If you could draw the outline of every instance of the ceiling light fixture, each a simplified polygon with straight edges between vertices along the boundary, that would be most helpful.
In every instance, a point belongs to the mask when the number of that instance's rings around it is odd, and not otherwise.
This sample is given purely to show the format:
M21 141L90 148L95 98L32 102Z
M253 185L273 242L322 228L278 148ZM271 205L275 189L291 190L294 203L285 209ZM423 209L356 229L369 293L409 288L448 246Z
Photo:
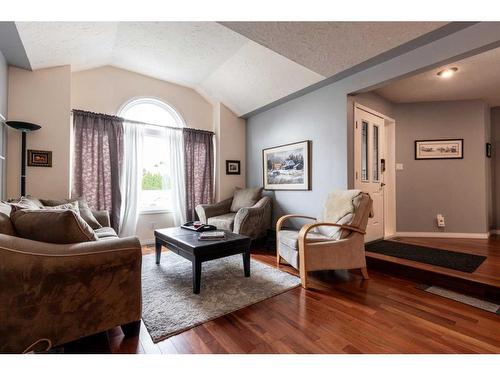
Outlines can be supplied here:
M458 68L457 67L453 67L451 68L447 68L438 72L437 75L441 78L449 78L453 76L458 70Z

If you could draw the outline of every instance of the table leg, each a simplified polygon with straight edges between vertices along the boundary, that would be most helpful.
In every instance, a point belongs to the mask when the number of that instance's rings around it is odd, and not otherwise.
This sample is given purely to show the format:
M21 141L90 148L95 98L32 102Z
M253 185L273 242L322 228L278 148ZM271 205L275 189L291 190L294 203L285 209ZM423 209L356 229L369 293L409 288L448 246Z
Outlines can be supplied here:
M156 238L155 241L156 260L156 262L157 265L160 264L161 253L162 247L162 242L160 239Z
M244 272L245 277L250 277L250 249L248 249L242 254L243 258Z
M201 261L195 258L192 262L192 270L193 292L194 294L198 294L200 293L201 279Z

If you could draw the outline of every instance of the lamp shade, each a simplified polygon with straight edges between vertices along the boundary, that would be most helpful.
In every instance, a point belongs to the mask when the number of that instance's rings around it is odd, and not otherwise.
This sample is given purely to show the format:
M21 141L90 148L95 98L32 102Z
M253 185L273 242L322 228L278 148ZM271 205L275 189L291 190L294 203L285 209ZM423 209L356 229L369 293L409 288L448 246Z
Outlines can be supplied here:
M28 132L37 130L41 128L41 126L39 125L27 122L19 121L6 121L5 123L9 126L13 128L24 132Z

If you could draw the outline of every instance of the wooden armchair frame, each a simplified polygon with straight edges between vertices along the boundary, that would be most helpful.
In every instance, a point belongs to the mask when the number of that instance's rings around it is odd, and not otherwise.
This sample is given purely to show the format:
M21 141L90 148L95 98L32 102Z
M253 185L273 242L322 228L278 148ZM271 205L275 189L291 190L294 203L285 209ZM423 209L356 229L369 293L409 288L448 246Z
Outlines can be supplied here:
M310 271L336 269L360 269L362 275L364 279L369 279L366 264L364 246L364 239L365 231L355 226L326 222L315 222L301 226L298 236L299 270L302 285L306 290L308 287L308 278L307 273ZM346 238L336 240L314 241L308 241L307 236L310 231L321 226L326 226L337 227L348 230L351 232ZM292 214L283 216L278 220L276 225L277 247L277 264L279 267L282 258L279 251L279 233L284 223L288 220L294 218L299 218L313 220L317 220L316 218L302 215ZM366 218L365 223L368 217L368 213Z

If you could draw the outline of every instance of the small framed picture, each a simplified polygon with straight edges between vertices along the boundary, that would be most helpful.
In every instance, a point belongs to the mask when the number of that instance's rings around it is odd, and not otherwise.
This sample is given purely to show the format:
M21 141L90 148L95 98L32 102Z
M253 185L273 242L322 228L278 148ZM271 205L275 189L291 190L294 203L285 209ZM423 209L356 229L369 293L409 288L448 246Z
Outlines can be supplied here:
M463 159L464 155L463 150L463 139L443 139L439 140L415 140L415 160L441 159Z
M226 160L226 175L240 175L241 171L240 170L240 161L238 160Z
M486 156L489 158L493 157L492 156L492 147L491 143L486 143Z
M30 150L28 150L28 159L27 164L28 166L37 167L52 167L52 151Z

